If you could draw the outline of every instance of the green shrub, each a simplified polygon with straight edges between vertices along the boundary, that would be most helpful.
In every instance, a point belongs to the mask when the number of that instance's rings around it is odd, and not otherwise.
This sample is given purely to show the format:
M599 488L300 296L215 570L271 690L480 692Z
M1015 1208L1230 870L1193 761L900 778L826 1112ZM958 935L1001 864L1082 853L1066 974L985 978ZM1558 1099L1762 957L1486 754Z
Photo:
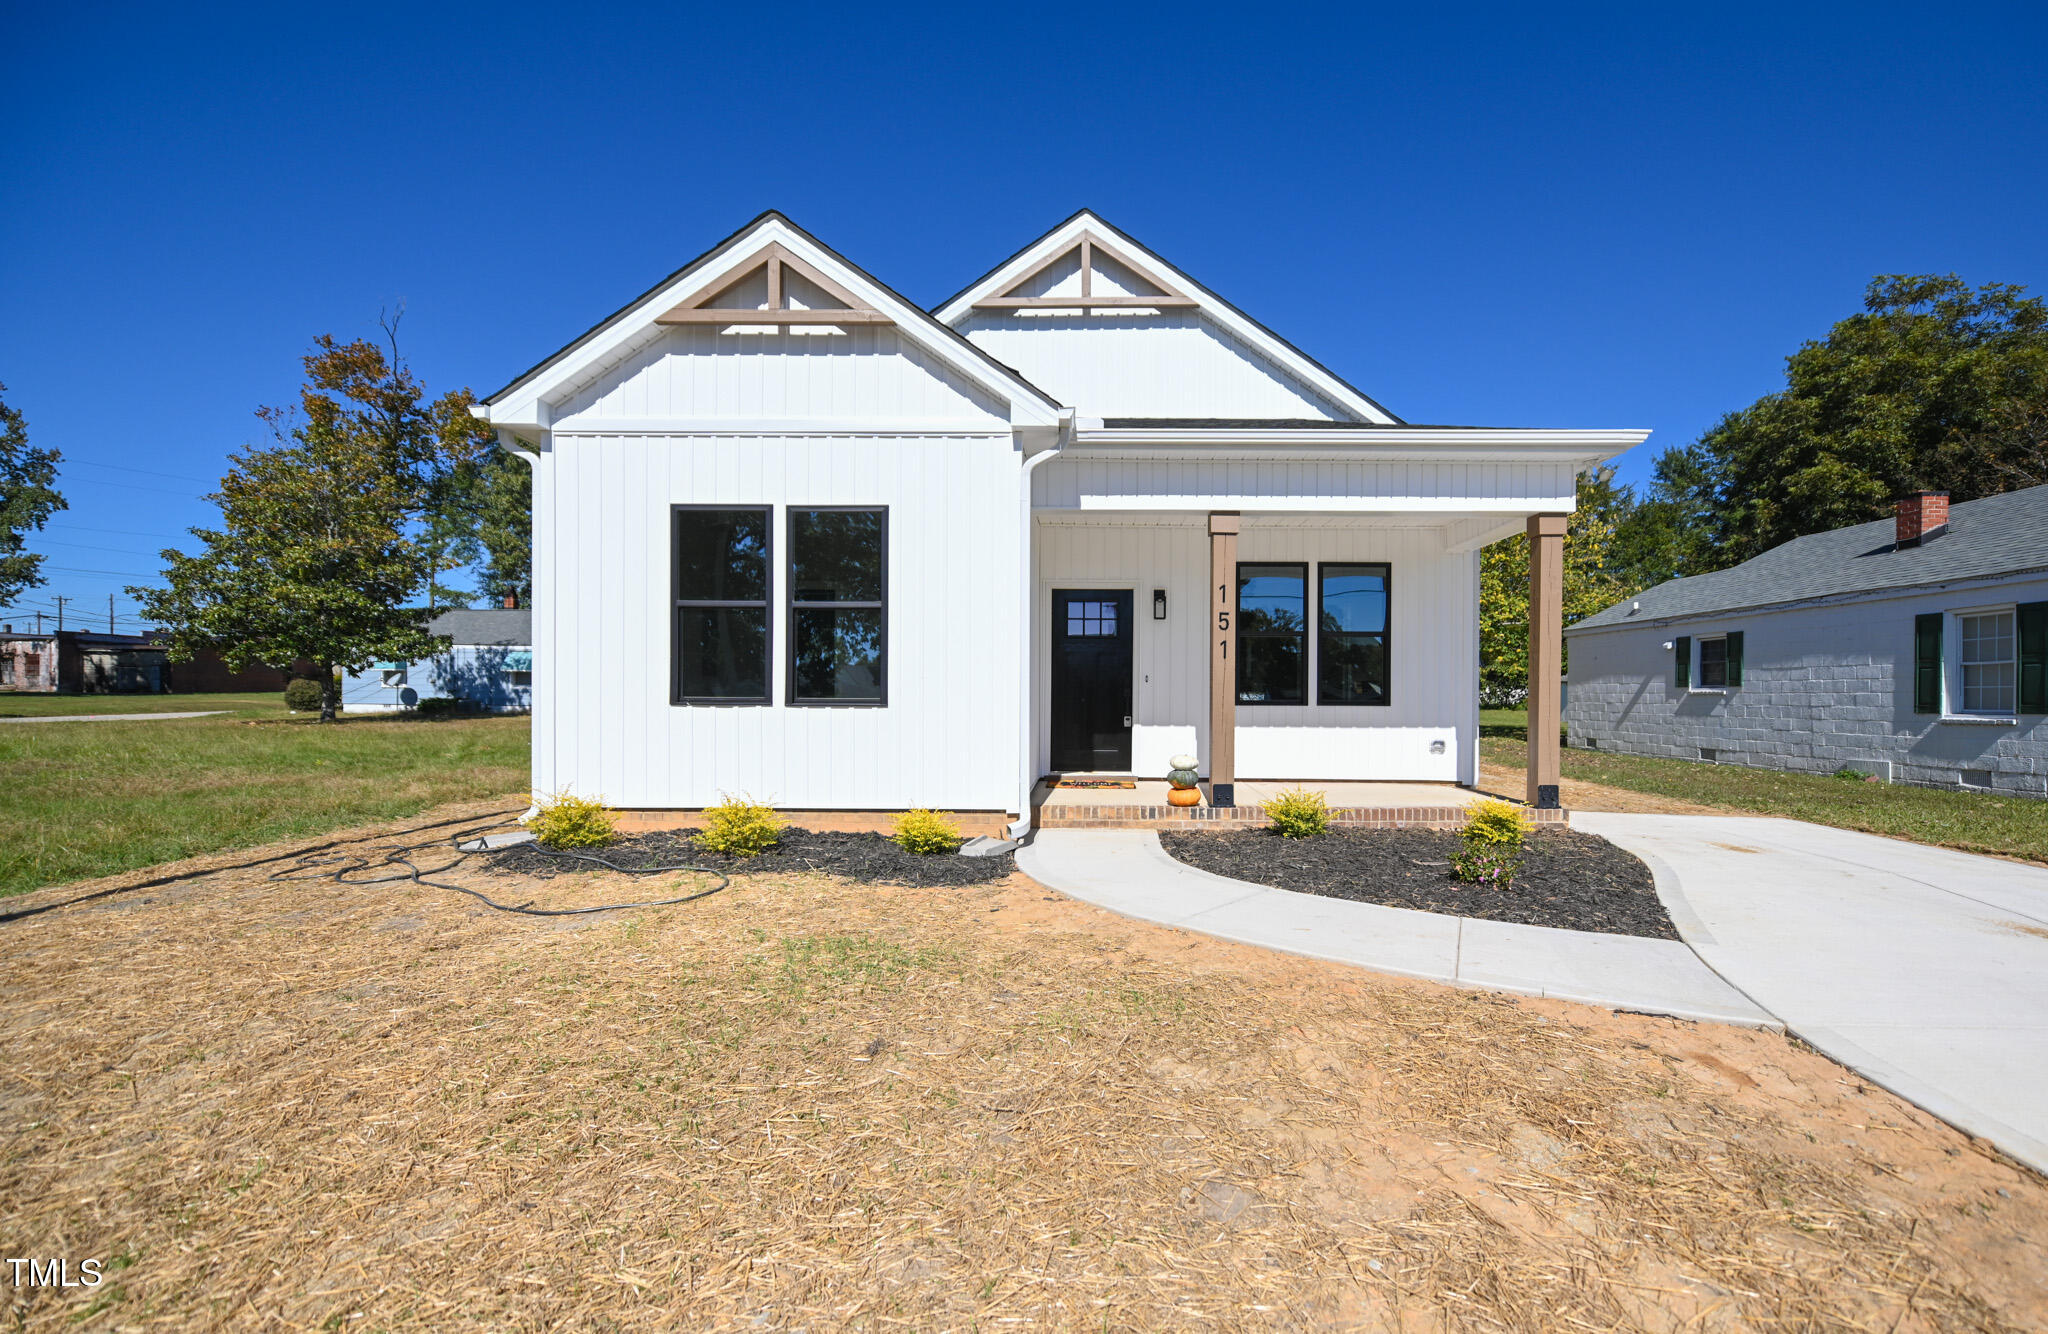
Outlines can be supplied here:
M722 802L705 810L706 825L693 836L697 845L710 851L737 857L755 856L775 846L785 825L769 804L752 801L749 797L726 794Z
M1510 888L1521 869L1524 840L1533 832L1533 822L1525 810L1505 801L1490 799L1474 804L1460 833L1461 848L1451 856L1452 867L1460 880L1504 891Z
M284 692L285 702L289 710L296 712L318 711L321 707L323 691L321 683L316 679L296 678L289 682Z
M949 815L919 808L906 811L897 817L893 824L892 840L907 851L921 855L950 854L956 852L963 842L964 837Z
M464 706L461 700L443 696L421 698L415 706L415 711L421 718L434 719L450 717L462 711Z
M1271 830L1286 838L1312 837L1326 834L1330 826L1330 813L1325 793L1311 792L1298 787L1281 792L1264 806Z
M1519 847L1533 831L1533 821L1524 809L1506 801L1486 798L1470 808L1467 821L1461 831L1461 837L1469 845L1482 845Z
M617 838L616 815L600 798L577 797L565 790L541 798L538 803L539 810L528 823L528 827L541 845L552 848L573 848L603 846Z

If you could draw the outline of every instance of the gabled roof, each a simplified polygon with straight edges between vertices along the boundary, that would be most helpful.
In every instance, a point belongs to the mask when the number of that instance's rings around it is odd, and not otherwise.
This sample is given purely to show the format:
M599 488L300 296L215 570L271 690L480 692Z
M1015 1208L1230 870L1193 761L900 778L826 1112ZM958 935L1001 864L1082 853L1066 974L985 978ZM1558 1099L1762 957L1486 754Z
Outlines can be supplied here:
M1057 420L1061 405L1010 368L776 211L768 210L674 272L482 401L478 414L502 422L499 409L560 390L588 365L601 362L621 346L644 336L664 318L703 295L705 287L729 269L735 281L754 268L757 254L772 245L830 276L837 287L856 293L865 315L883 314L909 337L1012 404L1013 417L1048 423Z
M1896 546L1893 518L1797 538L1727 570L1665 582L1568 627L1567 633L1756 609L1838 595L1861 594L2048 570L2048 485L1957 504L1950 508L1948 531L1917 546ZM1640 610L1630 613L1630 601L1640 603Z
M979 303L1002 294L1092 234L1129 253L1142 266L1141 276L1172 295L1191 298L1195 307L1219 325L1269 357L1342 408L1355 413L1361 422L1400 424L1400 419L1367 395L1241 309L1197 283L1183 271L1087 209L1082 209L1044 233L933 309L938 318L950 326L960 323Z

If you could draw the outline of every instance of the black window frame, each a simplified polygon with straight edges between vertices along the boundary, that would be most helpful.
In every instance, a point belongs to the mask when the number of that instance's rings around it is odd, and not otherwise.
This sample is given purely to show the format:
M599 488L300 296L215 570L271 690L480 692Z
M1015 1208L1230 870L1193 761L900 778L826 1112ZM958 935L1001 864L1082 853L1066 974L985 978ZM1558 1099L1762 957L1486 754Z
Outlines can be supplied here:
M1390 707L1392 700L1392 623L1393 603L1391 562L1362 560L1317 561L1314 580L1314 612L1311 619L1315 627L1313 672L1315 689L1314 701L1318 707ZM1366 632L1325 631L1321 625L1325 571L1333 567L1343 569L1375 569L1380 572L1386 605L1383 630L1379 631L1385 675L1382 699L1377 701L1340 700L1327 698L1325 693L1323 639L1325 633L1340 635L1374 633Z
M773 705L774 557L775 506L768 504L691 504L671 504L669 569L671 578L670 624L671 640L671 706L721 706L756 707ZM757 512L763 516L764 542L763 562L764 596L759 601L685 599L681 596L680 563L681 525L687 513ZM763 692L758 696L686 696L682 690L682 612L687 608L758 609L763 612Z
M1312 679L1312 618L1311 562L1304 560L1245 560L1236 562L1234 573L1232 611L1235 620L1234 645L1237 655L1237 665L1232 674L1232 687L1237 707L1307 707L1313 704ZM1299 698L1292 700L1248 700L1243 697L1241 674L1245 661L1246 623L1244 613L1244 570L1248 567L1287 567L1301 570L1303 624L1299 632L1301 642Z
M887 708L889 692L890 506L869 504L785 505L784 609L788 624L785 670L785 704L794 708ZM793 529L797 514L830 513L874 513L880 515L880 557L879 584L881 596L878 601L800 602L796 599L795 572L796 543ZM871 608L879 610L879 697L875 699L809 699L798 697L796 616L800 610L858 610Z

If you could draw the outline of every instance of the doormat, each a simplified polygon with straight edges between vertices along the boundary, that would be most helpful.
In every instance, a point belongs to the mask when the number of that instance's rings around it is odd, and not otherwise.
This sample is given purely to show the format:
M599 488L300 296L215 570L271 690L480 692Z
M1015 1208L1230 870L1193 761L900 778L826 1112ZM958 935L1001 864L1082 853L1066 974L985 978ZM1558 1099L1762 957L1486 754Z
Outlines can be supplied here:
M1078 779L1060 778L1055 786L1059 788L1076 789L1134 789L1136 785L1135 780L1111 779Z

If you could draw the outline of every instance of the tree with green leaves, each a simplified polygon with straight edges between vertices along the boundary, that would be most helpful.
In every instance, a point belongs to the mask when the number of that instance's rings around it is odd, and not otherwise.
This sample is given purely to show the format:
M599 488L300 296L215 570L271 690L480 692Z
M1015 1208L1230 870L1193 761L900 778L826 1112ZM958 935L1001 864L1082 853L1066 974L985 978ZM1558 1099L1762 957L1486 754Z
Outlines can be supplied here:
M1491 707L1511 706L1523 700L1528 679L1529 541L1524 533L1484 548L1480 565L1480 671L1482 700ZM1613 468L1602 468L1579 477L1575 509L1568 521L1564 540L1563 621L1568 625L1640 589L1614 568L1616 530L1635 503L1630 489L1615 485Z
M54 486L60 455L56 450L31 448L23 414L0 400L0 605L11 601L19 594L44 582L40 569L43 556L24 551L25 536L31 530L41 530L51 513L69 507Z
M531 473L529 464L501 450L490 450L450 471L428 502L425 538L436 554L437 571L445 571L465 565L475 565L478 583L475 593L496 606L509 596L525 603L531 594ZM434 606L447 605L469 594L439 585L438 580L430 591Z
M2048 481L2048 303L2013 284L1991 283L1975 289L1951 275L1881 276L1869 283L1862 312L1836 323L1825 339L1806 343L1788 359L1785 388L1723 418L1694 445L1665 452L1631 543L1677 574L1701 573L1733 565L1798 536L1884 518L1902 494L1923 489L1945 490L1956 503Z
M267 407L258 413L272 431L272 443L239 451L213 500L223 512L220 528L191 530L206 546L199 555L164 550L166 588L131 587L146 615L168 629L172 659L185 660L202 647L219 651L239 670L258 663L285 669L300 659L312 661L322 686L321 721L333 721L340 701L336 670L361 670L375 661L420 658L446 647L425 628L432 611L416 604L435 576L440 553L425 531L426 511L452 471L473 464L488 446L489 430L468 411L473 397L462 389L429 401L422 385L398 356L393 320L385 324L389 349L363 340L343 344L323 335L304 361L307 374L297 412Z

